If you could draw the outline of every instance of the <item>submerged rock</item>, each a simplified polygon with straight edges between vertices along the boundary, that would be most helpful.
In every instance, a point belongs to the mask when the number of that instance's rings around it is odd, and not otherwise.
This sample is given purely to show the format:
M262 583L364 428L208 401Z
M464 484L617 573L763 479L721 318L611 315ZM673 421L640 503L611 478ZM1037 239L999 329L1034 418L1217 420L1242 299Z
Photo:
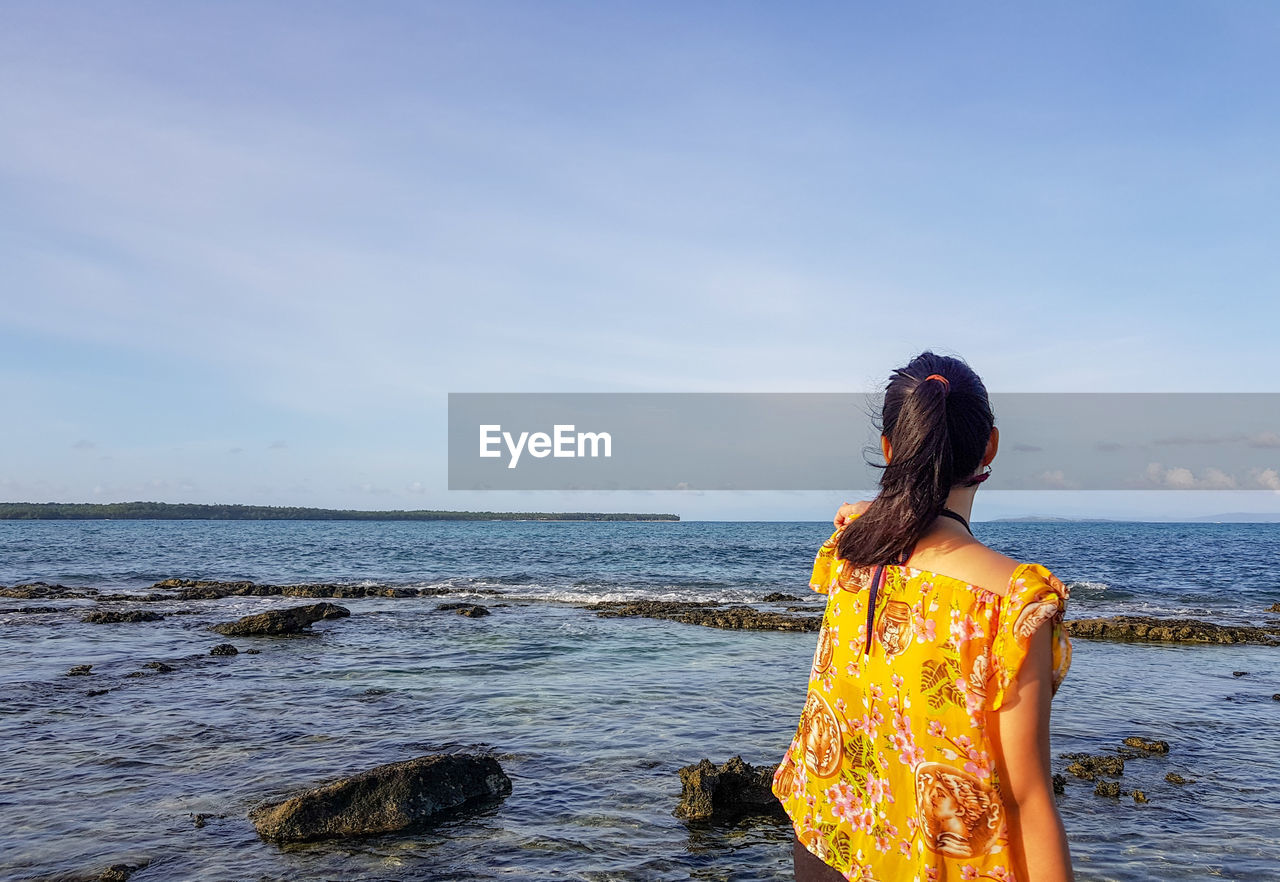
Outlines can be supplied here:
M1149 801L1144 791L1136 789L1131 793L1136 804L1144 804L1149 802Z
M97 878L98 882L127 882L131 875L138 870L147 867L149 862L145 862L134 865L120 863L112 865L102 872Z
M238 637L249 636L275 636L299 633L317 621L351 616L350 611L343 607L329 603L319 603L306 606L267 611L263 613L245 616L234 622L211 626L211 630L226 636Z
M82 664L73 666L68 670L66 676L77 676L90 675L93 664Z
M1149 739L1136 736L1133 736L1124 738L1123 743L1127 746L1153 754L1165 754L1169 753L1170 747L1167 741Z
M784 809L772 790L772 779L777 766L754 767L744 762L739 755L718 766L704 758L698 763L679 769L682 786L680 802L672 813L677 817L689 820L698 820L751 813L761 813L784 816Z
M222 643L214 646L210 651L210 656L234 656L238 654L238 650L233 644L227 643Z
M801 597L796 596L780 592L775 592L765 595L762 602L792 602L801 600Z
M1052 786L1054 794L1061 794L1065 793L1066 777L1056 773L1052 775Z
M1070 620L1065 623L1071 637L1127 641L1222 644L1247 644L1280 645L1280 629L1217 624L1189 619L1164 619L1134 616L1117 616L1104 618Z
M1169 783L1176 785L1184 785L1196 782L1192 779L1188 779L1174 772L1170 772L1165 775L1165 780Z
M1099 780L1096 785L1095 790L1095 794L1099 796L1117 798L1120 796L1120 786L1119 782L1113 781Z
M1280 601L1271 605L1267 610L1269 612L1280 613Z
M459 754L429 756L379 766L357 775L312 789L282 802L256 808L248 815L261 837L280 842L304 841L323 838L379 834L412 829L469 808L491 803L511 793L511 781L492 757Z
M609 617L635 616L664 619L690 624L729 629L798 631L818 631L821 626L821 616L798 616L761 611L745 606L722 607L716 602L642 601L611 601L588 605L584 608L596 611L598 616Z
M1093 780L1100 776L1111 776L1116 777L1124 775L1124 762L1121 757L1108 755L1094 755L1081 753L1064 755L1073 761L1067 766L1066 771L1079 778Z
M491 615L490 610L481 605L462 602L452 602L438 605L436 609L442 611L452 610L458 614L469 617L476 618Z
M157 621L163 619L162 615L154 612L134 610L128 611L109 610L107 611L93 611L84 616L81 621L85 623L103 624L110 623Z
M1245 676L1249 673L1245 671L1233 671L1232 673L1233 677L1239 678Z

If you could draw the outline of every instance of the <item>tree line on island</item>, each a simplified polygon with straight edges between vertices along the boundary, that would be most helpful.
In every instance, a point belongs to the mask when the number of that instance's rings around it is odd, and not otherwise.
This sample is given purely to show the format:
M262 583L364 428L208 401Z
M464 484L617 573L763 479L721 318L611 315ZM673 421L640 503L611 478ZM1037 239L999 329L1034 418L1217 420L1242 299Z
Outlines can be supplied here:
M441 521L499 521L522 520L558 521L679 521L679 515L655 513L533 512L479 512L422 510L366 511L279 506L181 504L149 502L103 503L0 503L0 520L147 519L168 520L280 520Z

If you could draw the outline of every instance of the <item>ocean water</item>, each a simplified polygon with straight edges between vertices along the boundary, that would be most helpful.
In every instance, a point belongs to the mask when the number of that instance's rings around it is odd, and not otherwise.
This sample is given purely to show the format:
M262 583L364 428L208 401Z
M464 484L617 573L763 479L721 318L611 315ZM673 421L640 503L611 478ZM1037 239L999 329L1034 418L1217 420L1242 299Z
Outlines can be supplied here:
M447 586L457 597L339 599L353 616L316 625L315 638L232 640L243 654L215 659L209 624L301 601L283 596L109 606L166 612L163 621L92 626L79 619L92 600L0 599L0 811L0 879L90 878L112 863L150 863L133 880L552 880L790 880L790 829L765 819L692 825L671 816L681 788L676 769L703 758L770 764L781 759L798 720L817 633L732 632L644 618L602 618L575 605L610 598L711 599L753 603L774 590L790 593L819 613L824 598L807 590L808 567L830 528L820 523L429 523L93 521L0 523L0 585L40 580L128 593L167 577ZM1113 750L1127 734L1168 739L1170 755L1128 761L1121 787L1144 789L1150 804L1101 799L1086 785L1070 784L1060 802L1080 880L1280 879L1280 700L1280 648L1132 645L1076 640L1073 667L1054 703L1054 752ZM1021 560L1042 562L1073 588L1068 617L1136 613L1246 623L1276 621L1264 609L1280 598L1280 524L974 524L978 538ZM432 752L473 749L494 753L513 782L513 793L496 808L413 835L281 847L258 839L246 816L251 805L375 765ZM478 620L435 609L441 600L478 599L494 613ZM73 664L94 664L90 677L65 677ZM1169 770L1196 782L1179 787L1163 781ZM162 675L142 667L153 660L176 668ZM21 606L51 606L56 613L16 613Z

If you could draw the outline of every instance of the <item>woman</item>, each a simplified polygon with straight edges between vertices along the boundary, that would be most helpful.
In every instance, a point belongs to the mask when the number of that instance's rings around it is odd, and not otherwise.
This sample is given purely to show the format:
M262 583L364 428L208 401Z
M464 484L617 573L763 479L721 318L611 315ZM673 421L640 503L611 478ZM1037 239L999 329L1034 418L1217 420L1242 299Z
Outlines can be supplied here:
M886 390L880 424L885 462L876 499L842 507L835 518L836 531L817 554L810 587L829 596L805 704L795 736L773 779L773 790L793 821L796 880L1001 880L1005 882L1061 882L1073 879L1068 847L1052 789L1049 744L1050 700L1069 667L1071 647L1062 625L1068 590L1049 570L1037 563L1020 563L974 540L968 524L974 496L998 450L999 436L983 381L961 360L925 352L894 373Z

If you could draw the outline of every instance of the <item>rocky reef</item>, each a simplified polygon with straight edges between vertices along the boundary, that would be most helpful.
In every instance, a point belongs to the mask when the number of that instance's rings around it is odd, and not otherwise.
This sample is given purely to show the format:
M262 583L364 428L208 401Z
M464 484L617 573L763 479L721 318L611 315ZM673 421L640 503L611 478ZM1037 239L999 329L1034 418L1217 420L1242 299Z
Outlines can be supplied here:
M1168 619L1134 616L1117 616L1113 617L1069 620L1065 623L1071 637L1124 641L1187 643L1280 645L1280 628L1222 625L1190 619Z
M743 605L725 606L712 602L645 601L609 601L584 606L603 617L635 616L670 620L690 624L735 630L819 631L821 625L821 616L802 616L762 611Z
M249 817L261 837L278 842L295 842L326 838L383 834L413 829L469 809L490 805L511 793L512 783L493 757L458 754L438 754L380 766L307 791L286 800L252 809Z

